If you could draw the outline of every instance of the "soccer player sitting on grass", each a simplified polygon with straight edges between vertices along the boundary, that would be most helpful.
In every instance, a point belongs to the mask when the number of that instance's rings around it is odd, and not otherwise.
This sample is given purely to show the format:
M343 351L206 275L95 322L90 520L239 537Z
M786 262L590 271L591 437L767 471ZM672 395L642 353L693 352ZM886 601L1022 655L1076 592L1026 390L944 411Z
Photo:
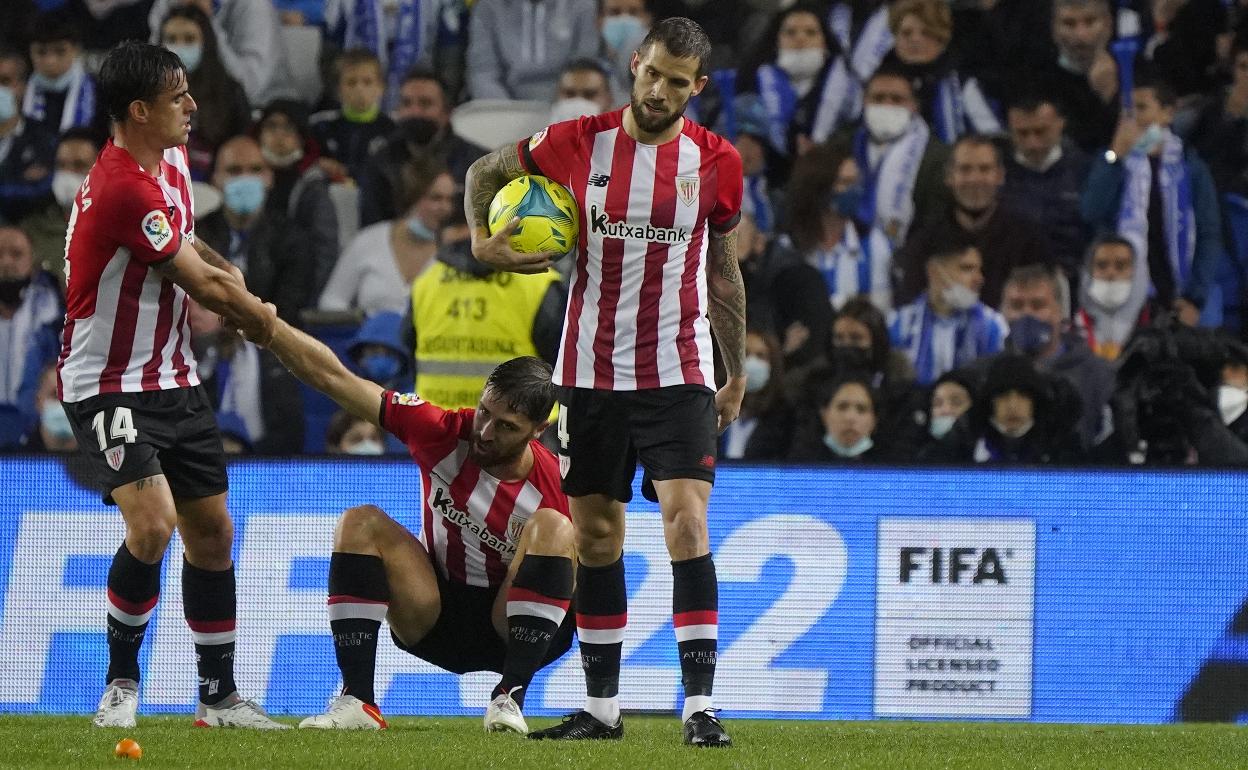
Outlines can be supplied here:
M384 617L399 648L451 672L494 671L502 675L483 719L487 731L529 732L521 711L526 689L538 669L562 656L570 648L574 621L568 610L573 588L573 530L555 456L538 442L555 399L550 366L536 357L518 357L498 365L488 377L476 409L444 410L411 394L399 394L351 373L326 346L280 321L269 347L297 377L333 398L346 410L395 434L422 468L423 509L420 539L375 506L363 505L346 510L336 526L329 573L329 618L344 689L325 713L304 719L300 728L379 729L387 727L376 703L373 687L378 631Z

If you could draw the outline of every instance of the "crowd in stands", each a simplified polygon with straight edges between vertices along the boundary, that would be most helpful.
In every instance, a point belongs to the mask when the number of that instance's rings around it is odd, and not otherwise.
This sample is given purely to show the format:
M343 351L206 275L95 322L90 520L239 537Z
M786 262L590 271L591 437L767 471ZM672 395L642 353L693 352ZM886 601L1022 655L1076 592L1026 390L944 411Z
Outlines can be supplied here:
M1248 465L1248 0L220 0L6 0L0 4L0 449L68 452L75 444L54 388L65 279L64 241L80 186L109 133L92 76L109 47L124 39L146 39L179 54L197 105L188 151L196 198L196 233L244 272L249 289L277 306L280 317L328 340L360 375L451 407L473 406L483 377L499 361L527 353L554 360L561 332L566 270L535 276L496 273L473 260L461 205L466 168L490 149L455 129L456 112L538 103L554 122L621 108L629 101L631 55L656 19L682 14L702 23L714 43L709 81L686 114L734 140L746 178L738 247L748 295L747 392L741 415L721 439L724 459L824 463ZM218 318L196 309L192 344L228 450L244 454L403 452L374 427L330 411L266 352L221 331Z

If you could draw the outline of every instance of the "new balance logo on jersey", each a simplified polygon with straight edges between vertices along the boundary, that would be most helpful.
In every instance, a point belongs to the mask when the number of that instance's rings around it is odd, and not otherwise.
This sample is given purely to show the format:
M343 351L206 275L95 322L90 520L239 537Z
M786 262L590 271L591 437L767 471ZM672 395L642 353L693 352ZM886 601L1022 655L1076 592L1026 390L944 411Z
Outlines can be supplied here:
M632 225L626 222L610 219L606 212L601 212L595 204L590 210L591 232L606 237L647 241L665 244L684 243L690 241L690 231L686 228L658 228L649 223L642 225Z
M596 187L606 187L610 180L610 175L604 174L593 174L588 178L587 183L588 185Z

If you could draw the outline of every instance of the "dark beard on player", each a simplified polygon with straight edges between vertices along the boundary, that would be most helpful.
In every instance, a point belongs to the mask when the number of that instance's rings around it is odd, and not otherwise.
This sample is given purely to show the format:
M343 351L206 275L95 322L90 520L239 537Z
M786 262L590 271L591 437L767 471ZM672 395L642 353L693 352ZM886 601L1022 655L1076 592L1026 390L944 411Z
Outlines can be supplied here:
M643 107L643 103L634 96L630 100L630 108L635 121L640 129L649 134L659 134L671 126L682 117L688 102L677 110L658 118L652 118L648 116Z

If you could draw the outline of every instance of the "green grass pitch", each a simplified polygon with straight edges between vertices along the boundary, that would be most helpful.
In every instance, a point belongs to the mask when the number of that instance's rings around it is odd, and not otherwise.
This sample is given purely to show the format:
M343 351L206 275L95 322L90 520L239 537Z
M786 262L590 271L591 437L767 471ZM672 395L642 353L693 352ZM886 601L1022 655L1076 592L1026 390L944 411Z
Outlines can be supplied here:
M673 718L626 716L624 741L587 744L538 743L513 735L485 735L477 718L394 719L387 733L289 731L280 733L194 729L187 718L142 717L134 730L95 730L87 717L2 716L0 722L0 767L129 767L133 761L113 758L113 745L123 737L134 737L145 751L136 767L241 768L402 768L406 770L421 768L681 768L718 767L767 768L955 768L962 770L985 768L1248 768L1248 728L1223 725L1115 726L908 722L817 722L734 720L728 723L737 746L726 750L699 750L681 746L678 722ZM534 718L531 726L544 727L555 720Z

